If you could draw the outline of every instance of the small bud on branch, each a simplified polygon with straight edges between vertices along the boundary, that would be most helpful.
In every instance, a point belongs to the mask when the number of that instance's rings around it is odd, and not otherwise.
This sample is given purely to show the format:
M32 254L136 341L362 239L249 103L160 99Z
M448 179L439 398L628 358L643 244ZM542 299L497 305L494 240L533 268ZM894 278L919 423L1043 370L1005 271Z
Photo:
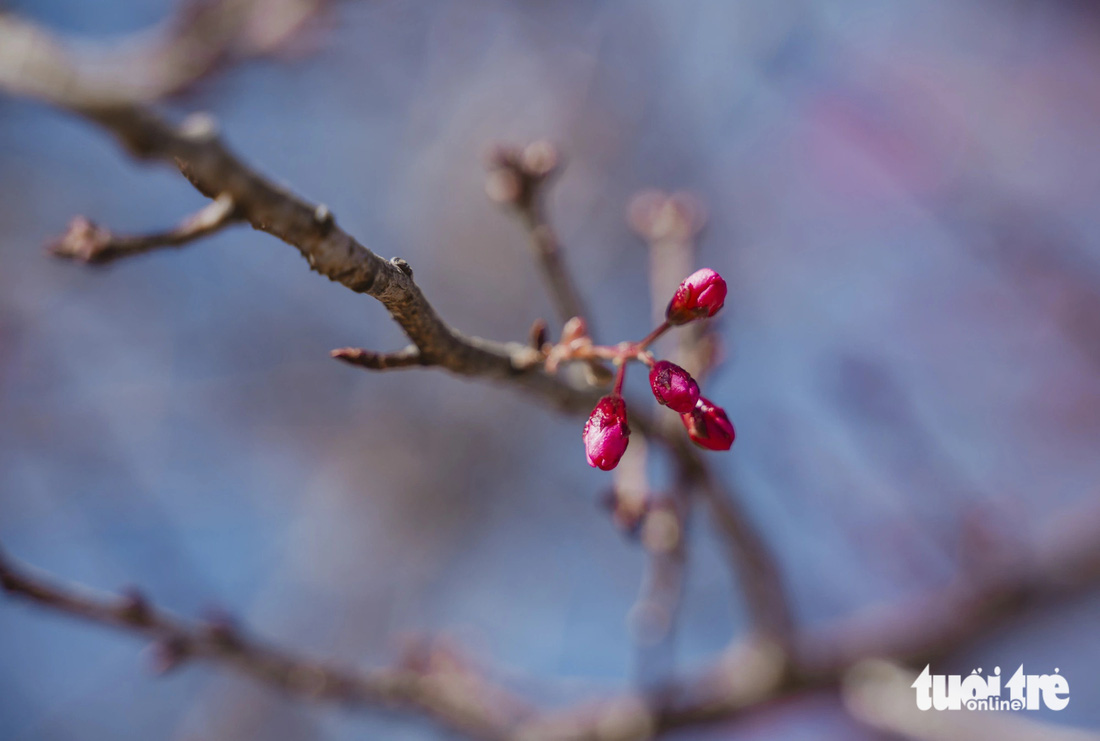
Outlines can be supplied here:
M700 397L694 409L682 415L682 420L690 438L696 445L709 450L718 451L729 450L735 438L735 430L724 410L704 397Z
M625 403L620 395L610 395L602 398L598 403L586 423L583 432L586 454L589 465L605 471L615 468L627 449L630 432L627 422Z
M668 407L681 414L691 412L699 398L699 386L689 373L681 367L671 362L662 360L657 362L651 370L649 377L652 391L658 403Z
M666 311L667 320L674 325L684 324L699 318L712 317L723 307L727 292L726 282L718 273L708 268L702 268L681 282Z

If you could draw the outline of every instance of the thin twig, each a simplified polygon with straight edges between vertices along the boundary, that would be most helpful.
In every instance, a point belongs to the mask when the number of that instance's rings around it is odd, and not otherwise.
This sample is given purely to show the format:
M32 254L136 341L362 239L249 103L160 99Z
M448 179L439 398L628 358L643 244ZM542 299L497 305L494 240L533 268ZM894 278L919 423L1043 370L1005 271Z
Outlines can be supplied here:
M220 231L237 220L231 197L223 194L175 227L166 231L140 235L118 235L83 217L75 217L64 234L47 248L52 255L86 263L103 264L164 247L180 247Z
M522 149L496 147L490 157L490 169L487 191L490 198L513 208L526 228L531 244L559 317L563 323L574 317L582 317L587 321L591 332L592 320L567 268L557 235L546 214L545 199L548 186L559 169L560 157L556 149L549 141L542 140L531 143Z
M721 485L705 466L696 464L688 455L681 455L676 492L686 497L680 508L688 510L692 503L691 494L698 488L707 503L719 533L727 547L755 631L780 647L784 654L789 653L793 625L781 573L774 557L744 511L736 494ZM652 313L655 323L664 321L667 302L682 279L691 272L694 265L695 240L705 225L705 210L697 198L685 193L668 194L658 191L646 191L633 198L628 211L628 222L649 247ZM695 322L678 330L678 342L670 357L701 381L712 364L714 343L712 322ZM666 414L660 418L663 434L674 440L681 425L674 415Z
M423 365L423 357L416 345L411 345L401 350L388 353L379 353L359 348L342 348L331 351L332 357L347 363L373 370L384 370L417 366Z

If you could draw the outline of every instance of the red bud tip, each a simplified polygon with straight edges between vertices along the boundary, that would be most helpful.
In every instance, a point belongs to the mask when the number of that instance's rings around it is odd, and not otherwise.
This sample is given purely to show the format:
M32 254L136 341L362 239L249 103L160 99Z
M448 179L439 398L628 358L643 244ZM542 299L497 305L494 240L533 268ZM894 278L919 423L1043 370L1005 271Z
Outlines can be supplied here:
M699 386L688 372L679 366L668 361L658 361L652 368L649 377L652 390L657 402L681 414L689 413L694 409L699 398Z
M606 471L615 468L624 454L628 444L630 431L627 422L625 404L621 396L610 395L602 398L594 409L584 427L583 436L588 464Z
M667 320L674 325L685 324L695 319L714 316L723 306L727 293L727 286L723 278L716 272L708 268L704 268L697 271L684 280L677 289L666 311Z
M681 418L691 440L697 445L708 450L719 451L729 450L735 439L735 430L724 410L714 404L704 397L699 397L695 407L691 412L682 414Z

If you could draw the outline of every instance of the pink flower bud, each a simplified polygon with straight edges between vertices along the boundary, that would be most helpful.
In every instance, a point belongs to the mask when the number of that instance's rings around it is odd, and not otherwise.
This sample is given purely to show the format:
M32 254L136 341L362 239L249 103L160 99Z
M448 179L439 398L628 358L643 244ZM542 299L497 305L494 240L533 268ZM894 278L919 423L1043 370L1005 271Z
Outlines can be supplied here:
M723 306L727 293L727 287L723 278L716 272L708 268L704 268L697 271L684 280L677 289L666 311L666 317L670 324L677 325L686 323L698 318L714 316Z
M735 431L724 410L714 404L704 397L699 397L695 407L692 411L681 416L684 425L690 438L696 445L710 450L721 451L729 450L735 439Z
M699 386L688 372L679 366L668 361L659 361L652 368L649 377L652 390L657 401L661 404L667 406L678 413L685 414L693 410L699 398Z
M589 465L605 470L611 470L618 464L628 445L630 431L627 423L625 403L620 395L610 395L602 398L594 409L584 427L583 436L587 458Z

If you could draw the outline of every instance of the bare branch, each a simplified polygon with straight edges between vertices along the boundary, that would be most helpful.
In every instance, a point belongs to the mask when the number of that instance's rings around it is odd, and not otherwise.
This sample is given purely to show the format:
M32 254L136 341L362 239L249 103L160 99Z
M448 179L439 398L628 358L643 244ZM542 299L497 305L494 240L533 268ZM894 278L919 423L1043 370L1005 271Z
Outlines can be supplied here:
M674 671L674 647L677 621L682 603L687 556L687 522L682 505L689 500L677 494L672 494L650 505L641 526L640 538L649 555L636 602L631 609L630 616L642 663L641 676L646 687L664 681Z
M423 357L416 345L411 345L401 350L389 353L378 353L360 348L342 348L331 351L332 357L352 365L356 365L373 370L383 370L424 365Z
M652 313L655 324L664 321L667 304L680 282L696 269L696 242L706 223L706 211L698 198L686 192L667 194L653 189L636 194L629 205L627 217L630 226L648 244ZM678 341L671 358L701 383L715 364L717 343L713 321L697 321L680 328L676 336Z
M420 351L426 364L437 365L458 374L510 380L567 411L589 411L596 396L528 366L528 348L518 343L504 344L462 335L442 320L414 282L409 267L403 260L386 261L366 248L339 227L326 206L312 204L278 186L239 160L222 142L210 117L194 114L177 127L148 109L134 104L108 107L70 85L37 85L23 80L53 58L66 59L49 35L20 23L20 43L39 63L22 65L20 56L9 52L0 56L0 88L37 95L52 104L81 115L112 132L135 157L174 164L199 191L211 198L225 195L232 200L241 219L297 248L315 271L357 292L378 298ZM0 24L0 47L11 48L6 27Z
M456 729L480 738L555 739L647 738L661 731L732 718L809 689L838 689L853 670L870 660L885 659L918 666L939 660L966 645L971 639L1037 607L1048 606L1093 590L1100 584L1100 542L1094 537L1100 522L1100 509L1077 512L1033 543L1012 542L998 552L1030 554L1026 561L994 561L960 577L946 588L887 609L875 608L832 629L800 637L790 663L773 641L752 639L734 646L712 667L695 678L641 695L626 695L567 710L538 714L507 692L453 661L411 661L407 667L358 673L313 661L252 641L227 622L191 623L154 608L138 596L110 597L59 586L0 555L0 587L52 610L142 635L169 651L169 665L195 657L216 661L300 697L363 706L417 709Z
M479 738L494 739L509 737L512 726L531 713L526 704L502 689L452 662L442 668L432 662L417 662L417 666L360 672L305 658L253 640L228 621L190 622L150 605L140 595L112 596L57 584L0 554L0 585L7 592L53 610L148 638L158 648L157 668L165 671L192 658L216 662L303 699L358 706L421 711L450 727Z
M521 219L528 232L533 252L536 256L555 307L562 322L578 316L586 319L591 327L592 320L565 264L556 234L545 213L545 191L550 181L559 169L560 159L558 152L550 142L541 139L521 149L498 147L490 154L490 171L486 189L492 200L512 207Z
M35 97L75 113L110 131L135 157L174 164L203 195L230 199L237 217L297 248L313 270L357 292L369 295L380 301L416 347L416 364L438 366L460 375L507 381L563 410L588 414L599 396L590 385L573 385L545 372L530 358L535 351L527 344L494 342L464 335L443 322L414 281L411 269L403 259L383 260L340 228L327 207L310 203L279 186L238 159L221 141L210 118L196 115L175 126L144 106L109 96L91 82L86 90L73 62L48 35L29 26L0 17L0 88ZM704 460L679 432L671 434L632 404L631 423L638 431L665 445L691 482L705 485L743 582L770 581L778 572L774 560L746 518L706 472ZM781 590L748 589L754 619L771 635L784 635L789 621ZM413 363L411 350L385 356L362 352L367 365ZM563 315L584 314L572 310L580 302L556 290ZM556 254L556 243L539 242L540 254ZM548 173L553 168L537 158L532 170ZM551 258L552 268L565 275L559 259Z
M171 230L143 235L118 235L81 216L73 219L64 235L47 247L50 253L59 257L73 259L83 263L103 264L163 247L180 247L215 233L236 221L232 198L223 194Z
M0 13L0 86L19 94L40 99L68 101L67 107L104 109L152 102L181 92L231 60L274 52L324 6L328 0L188 0L181 2L179 12L159 28L97 48L84 45L78 53L44 37L36 27L9 14Z
M1094 591L1100 584L1100 510L1092 505L1067 517L1034 540L1004 543L1006 552L1030 554L1024 561L987 564L985 569L962 575L946 587L884 609L876 606L831 628L797 637L792 661L786 663L774 643L752 639L735 645L713 666L691 681L673 684L647 696L624 698L601 705L570 709L558 714L534 716L528 721L548 738L598 738L591 730L611 711L626 715L615 720L624 727L643 728L652 733L736 717L813 688L838 690L852 671L872 660L884 659L916 667L939 661L967 646L974 639L1033 611Z
M709 506L715 524L727 547L730 564L737 578L756 632L778 646L784 654L789 653L793 624L781 573L776 560L742 508L736 495L722 487L703 465L698 465L685 455L679 458L681 484L677 491L690 493L694 485L700 489ZM669 194L653 190L640 193L630 202L627 217L632 228L648 244L650 255L650 276L654 321L664 321L667 302L684 276L693 271L696 238L705 225L706 213L698 199L686 193ZM711 322L696 322L680 330L678 346L670 357L694 376L702 380L713 365L715 342ZM673 439L679 425L673 416L662 418L664 434Z
M700 472L700 488L712 514L712 519L727 547L730 560L746 600L751 620L757 632L776 642L781 649L787 650L792 635L793 623L784 583L778 564L767 545L730 493L706 472Z

